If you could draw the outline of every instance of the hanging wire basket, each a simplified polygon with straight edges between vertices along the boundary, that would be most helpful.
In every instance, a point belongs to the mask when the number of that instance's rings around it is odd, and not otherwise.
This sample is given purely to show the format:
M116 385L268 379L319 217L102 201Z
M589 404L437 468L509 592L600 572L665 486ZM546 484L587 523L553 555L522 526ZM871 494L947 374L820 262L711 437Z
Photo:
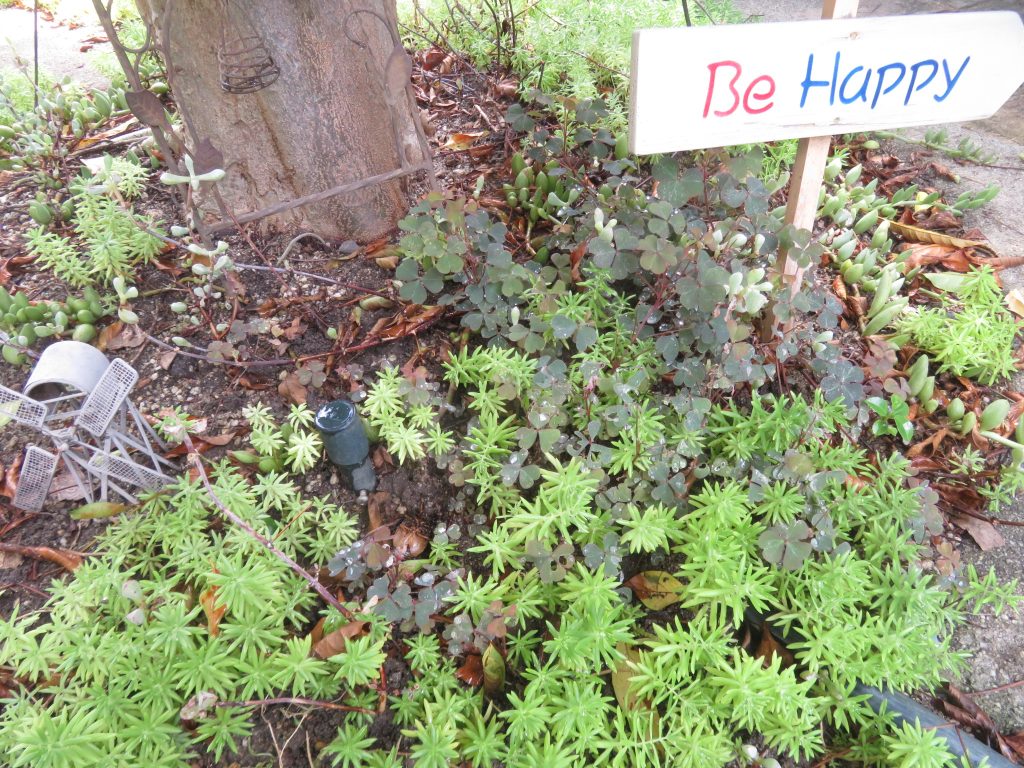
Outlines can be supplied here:
M220 68L220 83L223 90L233 94L244 94L253 93L268 87L278 78L280 71L264 43L258 36L250 35L223 40L218 53L218 60Z

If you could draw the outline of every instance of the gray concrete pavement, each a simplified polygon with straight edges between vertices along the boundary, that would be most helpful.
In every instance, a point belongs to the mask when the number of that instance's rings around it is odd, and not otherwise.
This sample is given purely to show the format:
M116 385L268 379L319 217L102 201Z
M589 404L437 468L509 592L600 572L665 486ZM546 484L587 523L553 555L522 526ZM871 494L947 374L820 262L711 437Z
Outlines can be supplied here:
M58 81L66 75L79 82L92 87L104 87L109 85L109 79L95 67L95 53L110 49L108 45L90 43L89 38L106 37L99 24L85 24L74 28L47 20L39 15L39 48L40 70ZM33 12L17 7L0 8L0 72L16 69L19 57L27 62L31 71L33 56Z

